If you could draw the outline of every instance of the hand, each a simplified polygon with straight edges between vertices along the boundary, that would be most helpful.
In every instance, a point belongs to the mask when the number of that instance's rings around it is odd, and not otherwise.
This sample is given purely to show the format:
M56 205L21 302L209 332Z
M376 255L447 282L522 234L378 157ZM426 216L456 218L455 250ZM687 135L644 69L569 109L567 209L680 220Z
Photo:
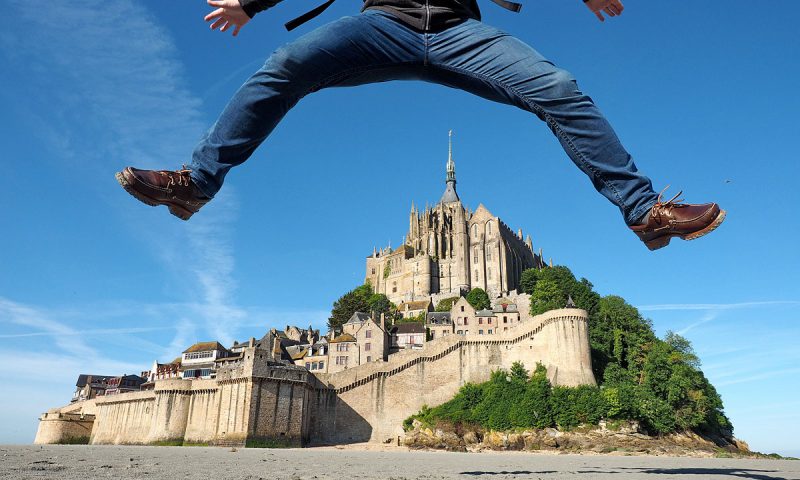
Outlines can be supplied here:
M238 0L207 0L208 5L218 8L205 16L204 20L207 22L216 19L209 27L214 30L220 27L220 32L224 32L235 26L231 35L237 36L242 27L251 19L243 10Z
M620 0L587 0L585 3L590 10L596 15L601 22L605 20L603 13L604 12L610 17L619 16L625 8Z

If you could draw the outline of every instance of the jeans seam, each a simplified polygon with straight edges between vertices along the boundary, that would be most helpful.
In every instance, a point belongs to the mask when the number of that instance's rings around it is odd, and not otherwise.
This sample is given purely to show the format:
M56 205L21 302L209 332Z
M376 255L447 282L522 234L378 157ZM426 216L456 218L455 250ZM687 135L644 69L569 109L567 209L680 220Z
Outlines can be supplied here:
M617 198L621 205L626 205L618 191L611 183L586 160L584 155L579 151L566 133L559 126L552 116L543 110L540 106L533 102L528 100L520 91L513 87L486 75L455 67L444 65L434 65L434 67L468 75L475 78L479 78L494 84L512 93L518 97L532 109L544 117L547 124L556 131L556 135L565 141L572 151L585 167L589 170L601 180L605 186L611 190Z
M356 74L364 73L368 71L371 71L395 67L405 65L414 65L419 63L417 62L411 61L409 62L399 62L383 63L356 67L336 73L314 84L303 93L300 97L301 98L322 88Z

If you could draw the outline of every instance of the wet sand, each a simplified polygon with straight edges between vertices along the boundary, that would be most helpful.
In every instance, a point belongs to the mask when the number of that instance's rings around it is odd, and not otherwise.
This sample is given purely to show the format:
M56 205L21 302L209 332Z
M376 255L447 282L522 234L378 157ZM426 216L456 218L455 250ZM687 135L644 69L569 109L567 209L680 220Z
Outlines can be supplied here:
M680 458L647 456L559 455L518 452L457 453L438 451L411 451L402 447L363 446L342 448L328 447L301 449L241 449L202 447L54 446L0 446L0 479L80 479L111 478L124 480L153 479L178 480L189 479L230 480L317 479L387 479L391 480L486 479L698 479L754 479L759 480L800 479L800 461L776 460Z

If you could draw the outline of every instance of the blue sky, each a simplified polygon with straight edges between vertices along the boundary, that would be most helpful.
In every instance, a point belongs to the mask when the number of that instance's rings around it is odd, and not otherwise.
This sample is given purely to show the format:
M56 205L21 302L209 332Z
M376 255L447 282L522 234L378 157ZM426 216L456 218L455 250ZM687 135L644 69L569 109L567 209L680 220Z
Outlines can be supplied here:
M601 294L620 294L651 318L658 333L676 330L692 340L708 376L719 389L738 436L758 450L800 455L800 348L797 223L799 164L793 141L799 138L795 20L800 14L798 3L782 0L757 10L744 1L702 2L671 8L656 3L631 2L622 16L600 24L579 1L530 0L518 16L483 1L484 20L514 34L575 75L582 89L596 101L656 188L684 189L687 202L717 201L730 213L724 225L710 236L650 253L626 228L618 214L568 160L548 129L532 115L436 85L400 82L318 92L301 101L248 163L231 173L220 195L188 223L136 202L117 186L112 174L126 165L178 169L236 88L280 45L326 21L357 12L357 2L340 1L315 21L287 34L281 25L311 5L284 2L247 25L237 39L207 30L205 2L74 2L7 1L6 24L0 33L0 137L4 178L0 201L0 352L6 363L1 371L0 444L32 441L38 413L69 400L78 373L138 373L156 360L170 360L194 341L244 339L287 324L324 326L332 301L363 280L364 259L374 246L397 245L406 231L410 203L436 202L443 191L448 129L454 129L459 194L468 207L483 203L513 228L522 228L547 257L590 279Z

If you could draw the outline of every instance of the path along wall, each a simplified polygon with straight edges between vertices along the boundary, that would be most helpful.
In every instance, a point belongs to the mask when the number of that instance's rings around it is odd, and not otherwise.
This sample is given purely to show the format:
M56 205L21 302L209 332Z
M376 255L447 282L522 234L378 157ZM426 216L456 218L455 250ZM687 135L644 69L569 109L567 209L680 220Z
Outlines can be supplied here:
M391 356L389 361L369 364L328 375L319 375L320 380L329 384L331 392L317 391L311 406L311 440L320 443L383 442L403 435L402 421L425 405L433 406L449 401L466 382L487 382L492 371L499 368L508 369L518 360L530 371L540 362L547 368L550 381L557 385L575 386L585 384L596 385L592 371L588 337L588 317L585 311L577 309L561 309L548 312L498 335L451 335L428 342L424 350L409 350Z

